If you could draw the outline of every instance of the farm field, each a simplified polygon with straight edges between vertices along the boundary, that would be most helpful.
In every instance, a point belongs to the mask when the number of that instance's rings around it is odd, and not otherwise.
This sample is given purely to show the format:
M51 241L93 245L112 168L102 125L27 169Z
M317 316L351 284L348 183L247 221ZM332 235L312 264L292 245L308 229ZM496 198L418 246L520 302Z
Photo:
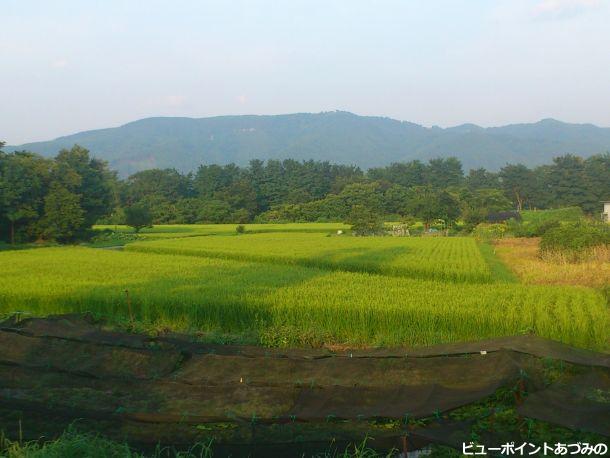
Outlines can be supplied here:
M280 346L316 346L336 344L352 346L412 346L481 339L529 332L584 348L607 350L610 323L605 300L601 292L585 287L529 285L496 280L473 240L456 238L430 239L355 238L293 233L188 238L129 245L124 252L80 247L63 247L1 252L0 313L9 314L17 311L37 315L71 312L90 312L119 324L127 324L132 316L136 328L152 331L169 330L203 333L202 338ZM423 266L414 277L343 271L340 267L356 260L363 259L380 272L399 266ZM240 252L249 249L251 255L267 255L263 262L233 259L223 255L207 256L198 249L209 246L240 257ZM313 262L321 258L320 268L272 261L272 257L288 254ZM460 268L465 273L456 281L444 270L443 257L456 273ZM335 250L313 249L313 244L340 244ZM182 255L173 245L187 249L190 243L196 255ZM330 259L336 268L326 268ZM438 266L441 273L434 273L433 266ZM262 246L251 242L260 238ZM375 244L381 252L376 257ZM290 237L294 246L290 252Z
M236 235L236 224L169 224L167 225L156 225L150 228L143 228L139 234L140 238L148 240L189 237L205 235ZM284 232L299 232L326 233L349 229L349 225L341 223L303 223L281 224L246 224L249 233ZM127 233L133 233L133 228L123 225L96 225L93 229L100 230L109 230Z
M211 236L140 242L128 245L127 250L163 254L175 254L274 263L294 264L311 267L430 279L481 282L490 282L494 280L492 269L487 263L473 238L445 238L365 237L331 236L319 233L260 233L226 237Z

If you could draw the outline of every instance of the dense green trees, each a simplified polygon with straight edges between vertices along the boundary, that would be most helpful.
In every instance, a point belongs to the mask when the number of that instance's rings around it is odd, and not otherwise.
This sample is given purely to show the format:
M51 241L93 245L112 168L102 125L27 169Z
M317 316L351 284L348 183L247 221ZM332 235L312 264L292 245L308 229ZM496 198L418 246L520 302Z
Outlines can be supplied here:
M441 220L448 226L460 216L459 203L449 192L440 188L436 188L431 185L423 186L414 187L409 190L408 201L406 209L406 213L420 219L424 224L425 229L428 229L431 224L437 220Z
M31 153L23 152L18 152L13 154L0 156L0 227L4 226L3 239L7 239L14 243L17 239L34 237L39 230L38 220L44 212L44 197L47 192L51 170L51 162Z
M275 207L285 205L300 205L321 200L330 194L364 179L364 174L358 168L313 161L300 162L292 160L277 161L271 160L266 162L254 160L245 168L234 165L201 165L194 175L182 175L173 169L149 170L132 175L120 186L121 205L128 206L139 202L150 208L154 223L192 223L196 222L211 223L233 222L242 223L251 221L258 215ZM331 211L329 218L343 218L350 208L346 208L340 215Z
M486 220L488 215L506 210L512 207L510 200L504 194L502 190L491 188L474 188L476 189L463 188L459 194L459 198L461 214L462 219L468 224L473 227Z
M47 240L55 240L62 242L73 240L82 231L86 218L86 212L82 205L82 197L72 192L65 187L58 183L53 183L50 188L44 199L44 215L41 220L39 236Z
M21 242L39 239L65 242L85 237L87 230L101 217L111 212L116 205L116 200L113 192L115 176L107 168L105 163L89 157L89 151L75 145L74 149L60 151L55 159L47 159L29 152L17 152L10 154L0 153L0 241Z
M610 199L610 153L603 153L585 159L569 154L554 158L552 164L530 169L521 164L515 165L508 165L501 169L498 175L502 189L517 209L554 208L570 206L578 206L588 213L593 214L600 210L600 201Z
M332 164L328 162L284 160L252 161L246 168L235 165L201 165L194 174L183 174L173 169L155 169L139 172L120 182L102 161L91 158L86 149L76 146L69 150L63 150L52 160L28 152L0 153L0 240L24 241L37 239L67 241L82 238L94 222L124 223L133 209L146 208L152 223L226 223L310 221L347 221L357 207L361 215L378 215L395 220L416 217L428 225L440 219L449 224L459 218L472 227L485 220L489 214L506 210L576 206L591 214L599 212L599 201L610 198L610 153L601 154L585 159L571 155L558 156L551 164L531 169L521 164L508 164L496 174L481 168L464 173L461 164L456 158L432 159L426 163L416 160L363 171L356 167Z
M351 210L346 221L347 224L351 225L351 230L354 235L363 236L375 235L382 233L384 229L382 216L372 209L362 205L354 205Z

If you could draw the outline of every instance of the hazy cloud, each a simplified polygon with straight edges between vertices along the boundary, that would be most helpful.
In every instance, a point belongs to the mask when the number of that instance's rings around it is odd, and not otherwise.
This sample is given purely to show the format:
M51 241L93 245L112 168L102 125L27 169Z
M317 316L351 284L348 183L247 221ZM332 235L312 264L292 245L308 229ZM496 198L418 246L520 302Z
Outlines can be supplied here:
M241 104L245 104L247 101L247 97L244 95L240 95L236 97L236 100Z
M52 67L58 69L64 68L68 65L68 61L65 59L61 58L59 59L55 59L51 64Z
M601 4L601 0L541 0L534 8L534 16L539 19L563 19L573 17L592 9L598 8Z
M165 104L171 107L180 107L184 105L186 101L186 97L181 95L168 95L170 96L166 96L164 100Z

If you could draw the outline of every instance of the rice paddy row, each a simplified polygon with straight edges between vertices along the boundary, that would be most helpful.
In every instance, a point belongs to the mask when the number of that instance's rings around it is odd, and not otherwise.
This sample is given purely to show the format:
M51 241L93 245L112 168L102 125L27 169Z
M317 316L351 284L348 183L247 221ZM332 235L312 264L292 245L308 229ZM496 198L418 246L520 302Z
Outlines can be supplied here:
M167 225L155 225L154 227L144 228L140 231L139 236L145 240L151 240L188 237L207 235L235 235L237 224L171 224ZM340 230L346 231L351 226L341 223L271 223L269 224L247 224L245 227L249 233L276 233L280 232L289 233L299 232L312 233L322 233L326 234ZM109 230L128 233L133 233L133 228L123 225L96 225L93 229L100 230Z
M125 250L162 254L174 254L248 261L289 264L328 269L427 279L485 283L497 279L473 238L461 237L446 238L364 237L334 236L320 233L260 233L227 237L213 236L167 239L134 243L127 246Z
M512 283L459 283L329 270L307 267L190 256L129 251L121 252L78 247L62 247L0 252L0 313L8 314L20 311L37 315L88 311L118 322L124 322L131 318L125 293L128 289L134 321L142 326L230 335L269 345L317 345L335 343L354 345L422 345L480 339L529 332L584 348L607 350L610 325L607 307L602 294L592 289L566 286L528 286Z

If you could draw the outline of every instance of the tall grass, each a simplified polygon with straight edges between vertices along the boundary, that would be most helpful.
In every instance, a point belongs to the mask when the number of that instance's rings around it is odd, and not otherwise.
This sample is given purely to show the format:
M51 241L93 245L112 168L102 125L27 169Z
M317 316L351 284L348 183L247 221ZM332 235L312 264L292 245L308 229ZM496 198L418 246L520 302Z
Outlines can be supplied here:
M452 238L356 237L342 236L330 237L322 234L304 233L262 233L231 237L200 237L133 243L126 250L163 254L176 254L248 261L291 264L326 269L342 270L429 279L476 282L489 282L493 280L493 272L472 238Z
M157 446L154 450L148 453L141 453L130 448L128 444L110 440L102 436L84 432L79 432L71 427L55 440L41 441L21 442L4 439L0 432L0 458L171 458L210 458L221 455L214 452L214 445L212 440L197 443L184 450L179 450L172 447ZM342 450L332 446L332 441L327 451L310 455L302 454L303 458L307 456L318 458L387 458L395 456L395 449L383 454L367 446L368 437L358 443L351 444Z
M602 294L588 288L533 286L505 283L457 283L337 271L295 266L136 252L115 252L77 247L0 252L0 314L21 311L41 315L54 313L87 311L119 322L129 319L124 290L129 290L136 321L144 325L187 331L201 331L248 336L260 342L273 345L320 345L324 343L345 343L353 345L420 345L478 339L529 332L578 346L595 349L607 349L610 326L608 311Z
M551 253L540 254L538 238L507 238L496 241L495 250L500 258L511 267L522 281L529 284L564 285L579 285L603 289L610 288L610 250L605 247L599 247L593 250L590 258L582 262L574 263L567 257L561 254Z

